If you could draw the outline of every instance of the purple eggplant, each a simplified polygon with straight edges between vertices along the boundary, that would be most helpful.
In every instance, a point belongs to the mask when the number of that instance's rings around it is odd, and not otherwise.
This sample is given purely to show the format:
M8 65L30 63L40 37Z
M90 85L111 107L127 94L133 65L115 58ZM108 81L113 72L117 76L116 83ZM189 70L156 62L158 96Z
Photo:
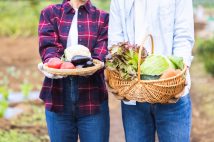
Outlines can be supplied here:
M71 59L71 64L72 62L75 66L80 65L85 65L88 61L92 61L92 58L86 57L88 56L77 55L75 56Z

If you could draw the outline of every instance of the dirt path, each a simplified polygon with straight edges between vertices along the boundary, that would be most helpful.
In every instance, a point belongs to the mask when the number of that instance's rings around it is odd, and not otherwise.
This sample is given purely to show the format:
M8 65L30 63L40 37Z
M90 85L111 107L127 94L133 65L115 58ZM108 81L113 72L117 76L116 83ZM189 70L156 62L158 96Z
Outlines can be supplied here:
M0 73L1 73L5 74L1 76L0 77L5 77L5 75L7 76L10 81L10 85L9 83L10 88L13 88L13 90L17 90L20 89L20 84L25 81L24 80L29 82L35 85L35 89L39 88L40 87L36 85L41 85L43 78L39 71L38 73L37 66L37 65L40 61L38 49L38 42L37 38L22 38L18 39L8 38L0 38ZM10 69L11 71L14 67L14 71L11 72ZM12 77L13 73L16 77Z
M193 62L191 70L192 82L192 87L191 91L193 106L193 119L192 138L192 142L214 142L214 134L213 136L214 130L214 110L213 112L214 106L214 95L213 97L214 91L214 79L209 75L205 72L203 65L197 58Z

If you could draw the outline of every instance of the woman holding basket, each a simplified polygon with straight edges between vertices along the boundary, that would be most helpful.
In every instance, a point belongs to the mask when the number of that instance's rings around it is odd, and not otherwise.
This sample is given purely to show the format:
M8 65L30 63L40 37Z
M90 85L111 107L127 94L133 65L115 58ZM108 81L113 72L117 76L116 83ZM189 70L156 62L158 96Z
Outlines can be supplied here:
M173 55L183 58L184 62L189 69L192 59L192 50L194 43L194 29L192 0L152 0L154 1L146 0L112 0L111 3L109 29L109 47L120 42L128 41L132 44L136 44L141 45L144 37L149 34L153 35L155 49L153 54L159 54L169 56ZM187 85L181 98L176 103L164 104L157 103L153 104L147 102L143 103L137 102L133 100L129 101L121 101L123 123L125 131L126 141L129 142L155 142L155 134L157 130L159 142L190 142L191 122L191 102L189 93L191 81L190 80L189 71L187 71L186 81L187 79ZM145 47L148 51L152 51L149 47L146 42Z
M83 76L59 76L48 73L43 68L43 64L39 64L38 67L46 76L41 92L40 98L44 101L46 109L46 118L48 130L51 142L77 142L78 136L79 136L81 142L108 142L109 132L109 118L108 99L108 95L105 84L103 69L96 72L92 72ZM103 62L107 52L107 48L108 14L98 9L91 4L90 0L64 0L62 4L50 5L41 12L39 27L39 50L41 57L43 63L47 63L51 58L60 58L63 56L65 48L70 48L84 46L88 48L93 59L97 59Z

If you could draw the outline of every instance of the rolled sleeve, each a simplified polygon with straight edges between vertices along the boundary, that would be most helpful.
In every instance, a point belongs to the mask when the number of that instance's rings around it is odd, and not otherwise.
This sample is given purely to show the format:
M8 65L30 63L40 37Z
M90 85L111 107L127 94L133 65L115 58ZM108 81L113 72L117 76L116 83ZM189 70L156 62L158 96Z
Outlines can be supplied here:
M109 15L107 14L106 13L104 23L102 25L100 29L99 36L98 34L97 42L94 48L93 47L93 52L92 57L101 61L104 61L105 59L106 54L107 56L108 50L107 48L108 44L108 29Z
M109 48L113 45L118 43L119 42L123 42L124 40L124 35L122 26L121 17L120 15L118 2L117 0L113 0L111 1L110 12L109 25L109 29L108 33L109 37L108 48Z
M58 36L54 27L54 23L50 20L53 19L52 16L51 11L50 13L51 8L47 8L49 9L46 9L41 12L39 26L38 30L39 40L39 51L41 58L43 62L47 62L50 58L56 57L60 58L63 51L63 47L58 41Z

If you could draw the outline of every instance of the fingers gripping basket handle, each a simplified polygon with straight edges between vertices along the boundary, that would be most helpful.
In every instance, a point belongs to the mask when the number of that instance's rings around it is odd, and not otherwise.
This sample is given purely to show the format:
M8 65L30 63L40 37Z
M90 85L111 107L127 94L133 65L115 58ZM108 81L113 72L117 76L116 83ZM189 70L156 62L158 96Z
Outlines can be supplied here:
M151 50L152 55L154 52L154 43L153 36L150 34L146 36L143 41L141 46L140 47L138 57L138 80L142 80L140 79L141 69L140 70L141 63L141 59L142 51L144 47L144 44L147 40L149 37L151 39L152 49L151 48L152 52Z

